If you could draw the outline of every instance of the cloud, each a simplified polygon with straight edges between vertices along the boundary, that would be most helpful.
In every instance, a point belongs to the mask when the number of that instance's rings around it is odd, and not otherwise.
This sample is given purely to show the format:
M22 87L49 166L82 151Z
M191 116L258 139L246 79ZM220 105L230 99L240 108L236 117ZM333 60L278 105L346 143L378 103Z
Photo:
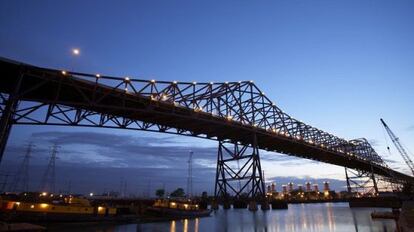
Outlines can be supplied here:
M184 167L189 156L189 150L194 151L194 165L197 167L206 165L211 167L211 161L216 161L216 147L204 147L176 141L175 137L151 136L136 136L120 134L114 134L91 132L67 132L49 131L47 132L33 133L32 136L37 142L54 144L53 143L61 144L62 148L62 159L66 162L72 163L87 164L94 163L102 166L121 167L156 167L171 168Z
M373 147L377 147L381 145L380 141L376 139L369 139L368 141L371 146Z
M200 139L179 139L175 136L145 133L145 136L128 133L82 132L63 131L33 132L31 138L37 146L33 151L33 158L31 162L31 178L33 179L32 188L36 191L47 164L50 155L50 146L56 143L60 146L58 150L58 159L56 163L57 171L57 183L63 191L68 182L72 180L73 190L83 193L91 191L117 190L121 178L128 180L129 192L136 194L146 192L152 192L157 188L166 185L167 190L171 191L178 187L185 187L187 179L189 151L193 150L193 180L194 190L199 192L206 190L212 193L214 186L217 152L217 147L207 143L199 143ZM277 165L290 166L298 166L310 163L320 163L315 161L260 150L260 156L263 162L271 162ZM20 164L22 159L15 159L24 155L26 148L17 144L10 144L7 148L7 164L2 165L2 169L14 174ZM309 177L274 177L278 183L294 181L299 183L309 180L317 181ZM340 188L339 184L334 188Z
M398 164L401 163L395 160L384 158L382 159L387 163L396 164Z
M157 136L136 136L121 134L114 134L95 132L72 132L49 131L45 132L32 133L32 137L37 143L44 144L61 144L60 156L63 162L81 165L93 165L116 167L142 167L165 168L186 168L190 150L194 152L193 159L194 168L201 167L216 168L216 163L217 147L203 147L193 143L177 142L176 137L171 136L167 137ZM260 151L261 160L265 161L276 162L281 165L290 166L302 165L305 163L317 163L316 161L308 160L302 158L264 151Z
M305 159L297 157L281 154L280 154L273 152L262 152L260 155L262 160L273 161L293 161L302 160L302 161Z

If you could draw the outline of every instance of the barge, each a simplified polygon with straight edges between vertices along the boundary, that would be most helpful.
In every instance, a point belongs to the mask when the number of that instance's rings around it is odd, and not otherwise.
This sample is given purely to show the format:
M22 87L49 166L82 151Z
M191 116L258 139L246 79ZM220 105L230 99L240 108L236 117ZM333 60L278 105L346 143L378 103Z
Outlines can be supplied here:
M7 221L32 222L76 222L95 221L118 220L117 216L117 209L115 208L103 205L97 206L92 206L86 198L71 196L65 196L61 195L55 196L53 194L43 193L23 193L25 194L13 197L7 196L0 196L0 220Z
M170 218L182 218L203 217L208 216L212 213L210 209L201 209L198 204L193 203L188 200L177 200L164 199L160 200L156 200L153 206L150 207L146 210L152 215L161 217Z

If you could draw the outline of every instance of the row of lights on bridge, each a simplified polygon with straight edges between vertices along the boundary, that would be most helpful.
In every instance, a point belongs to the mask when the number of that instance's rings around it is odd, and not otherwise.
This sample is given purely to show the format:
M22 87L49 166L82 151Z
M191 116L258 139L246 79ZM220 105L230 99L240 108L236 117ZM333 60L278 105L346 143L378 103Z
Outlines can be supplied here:
M72 54L75 56L79 56L80 54L81 53L79 48L73 48L72 50ZM130 82L130 78L128 77L126 77L124 78L125 82ZM63 70L62 73L64 75L68 74L67 73L67 72ZM100 74L96 74L96 77L99 78L100 78L101 75ZM154 80L149 81L152 83L153 83L157 82ZM177 81L173 81L173 84L177 84L178 83ZM195 85L198 83L196 82L192 82L193 85ZM254 83L254 81L252 80L248 81L251 83ZM213 82L208 83L211 85L212 85L215 83ZM230 83L226 81L225 84L226 84ZM262 95L266 95L262 92L261 93ZM241 81L237 82L240 83L241 83Z
M130 77L126 77L125 76L124 81L128 83L132 81L131 80ZM68 74L67 71L63 70L60 72L64 75ZM151 81L150 79L150 83L154 84L155 82L156 84L156 81L152 79ZM177 81L173 81L173 82L171 83L175 85L179 83ZM94 75L98 78L99 78L102 76L99 74ZM194 81L194 82L191 83L194 85L195 85L198 83ZM214 83L215 82L210 82L209 85L213 85ZM265 95L265 93L263 92L259 93L262 95ZM228 82L223 83L226 84L228 84ZM241 83L241 81L238 82ZM250 82L252 82L251 80ZM274 105L273 103L272 105Z
M283 136L289 137L291 136L287 133L282 131L278 132L275 128L270 129L273 133L277 133ZM76 56L80 56L80 49L76 48L75 48L73 49L72 50L72 54ZM195 107L193 111L198 112L204 111L202 107ZM168 99L168 95L164 94L162 94L161 99L165 101ZM234 116L228 115L227 114L226 118L228 121L232 121ZM124 81L128 83L132 80L128 77L125 77ZM305 140L310 144L314 144L314 140ZM149 82L153 84L157 82L153 79L149 81ZM341 153L345 153L342 149L336 150ZM67 72L63 70L62 74L66 76ZM347 152L347 155L355 156L354 154ZM325 148L325 144L320 144L320 147ZM99 74L94 75L98 78L102 76ZM174 86L175 85L179 83L176 81L173 81ZM301 139L301 137L296 135L296 139ZM193 86L197 84L197 82L192 82ZM259 93L263 96L265 96L264 92ZM175 102L174 101L174 105L176 106L179 104ZM214 83L215 82L211 82L208 84L213 85ZM156 100L156 98L151 97L152 100ZM257 127L257 124L253 124L254 127ZM251 79L250 83L254 83L253 79L252 81ZM272 101L272 106L276 106L275 105ZM226 81L225 84L226 84L230 83ZM241 81L237 82L241 84ZM127 91L127 87L125 90Z
M283 131L278 132L275 128L270 129L273 133L277 133L283 136L287 137L291 137L289 134ZM168 95L164 94L161 95L161 100L165 101L168 100ZM202 112L204 108L200 107L195 107L194 110L196 112ZM229 121L231 121L233 120L233 116L231 115L227 115L225 118ZM128 82L130 82L130 78L129 77L125 77L125 81ZM308 140L305 142L308 142L310 144L314 144L313 140ZM151 96L151 100L157 101L156 100L158 99L155 97ZM62 74L65 75L68 73L66 71L62 71ZM325 148L325 146L324 144L320 144L320 147ZM178 102L174 102L174 106L178 106ZM340 149L341 150L337 150L338 152L343 153L344 153L344 151ZM301 139L301 137L300 136L296 136L296 139ZM96 74L96 77L100 78L100 74ZM153 83L157 82L154 80L149 81L152 83ZM354 155L348 152L347 155L349 155L354 156ZM257 124L253 124L253 127L257 127ZM177 81L174 81L173 84L177 84ZM272 106L275 106L274 102L273 104L272 102ZM197 82L193 82L194 86L196 83ZM213 82L210 82L210 84L213 84ZM263 91L261 94L264 95ZM127 91L127 87L125 90Z

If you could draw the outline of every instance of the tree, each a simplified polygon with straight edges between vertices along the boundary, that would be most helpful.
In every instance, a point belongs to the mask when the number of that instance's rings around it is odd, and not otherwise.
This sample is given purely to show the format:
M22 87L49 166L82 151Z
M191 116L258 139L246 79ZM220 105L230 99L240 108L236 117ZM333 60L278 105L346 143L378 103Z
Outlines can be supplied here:
M170 195L172 196L170 197L184 197L185 193L183 189L181 188L177 188L177 189L173 191Z
M157 189L155 193L157 197L162 198L164 196L165 192L165 190L163 189Z

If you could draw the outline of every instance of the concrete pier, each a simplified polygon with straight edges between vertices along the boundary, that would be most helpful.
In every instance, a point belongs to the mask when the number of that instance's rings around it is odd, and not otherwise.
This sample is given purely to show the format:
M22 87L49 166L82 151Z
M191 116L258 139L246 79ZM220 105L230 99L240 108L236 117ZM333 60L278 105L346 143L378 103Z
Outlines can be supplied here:
M261 209L264 210L269 210L270 209L270 205L268 201L266 200L262 202L261 205Z
M219 205L217 201L213 200L211 203L211 209L214 210L218 210L219 209Z
M230 202L226 201L224 202L223 203L223 209L230 209L231 207L231 206Z

